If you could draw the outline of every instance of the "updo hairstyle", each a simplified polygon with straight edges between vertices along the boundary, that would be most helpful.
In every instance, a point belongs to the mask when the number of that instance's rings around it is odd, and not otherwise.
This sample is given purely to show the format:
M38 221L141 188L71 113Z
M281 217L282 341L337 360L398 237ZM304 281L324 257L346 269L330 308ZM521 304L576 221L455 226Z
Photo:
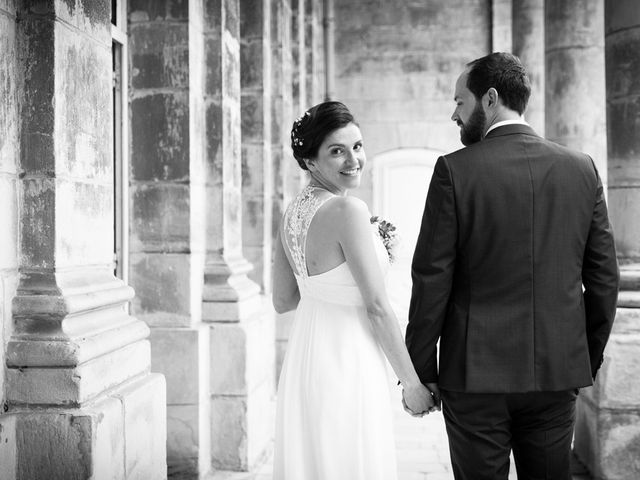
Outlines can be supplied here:
M314 106L307 111L300 117L294 121L291 133L291 145L294 157L302 169L308 170L304 160L313 158L318 154L319 148L327 136L336 130L341 128L351 123L356 124L354 117L348 109L343 103L335 101L327 101Z

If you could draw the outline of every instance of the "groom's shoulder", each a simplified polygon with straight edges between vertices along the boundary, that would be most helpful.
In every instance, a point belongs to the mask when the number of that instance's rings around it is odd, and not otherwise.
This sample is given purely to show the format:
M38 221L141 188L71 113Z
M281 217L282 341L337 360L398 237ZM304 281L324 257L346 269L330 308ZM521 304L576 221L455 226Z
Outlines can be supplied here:
M450 164L454 164L458 162L463 162L466 160L479 156L484 149L485 151L485 146L482 145L482 142L477 142L477 143L470 145L464 147L458 150L442 155L441 157L446 163Z

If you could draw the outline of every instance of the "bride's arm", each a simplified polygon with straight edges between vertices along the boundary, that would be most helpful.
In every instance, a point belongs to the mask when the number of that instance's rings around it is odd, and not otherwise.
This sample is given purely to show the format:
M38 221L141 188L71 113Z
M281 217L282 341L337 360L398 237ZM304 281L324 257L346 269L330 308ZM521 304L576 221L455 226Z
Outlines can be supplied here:
M281 238L281 233L279 228L275 244L274 260L273 267L273 287L272 302L277 313L284 313L296 308L300 300L300 296L296 280L293 272L285 253Z
M354 197L342 197L337 205L334 212L338 235L338 239L348 265L360 289L375 336L404 389L404 397L407 405L413 412L420 413L434 406L434 402L427 388L422 385L412 363L405 345L396 316L387 297L383 274L378 263L375 250L369 211L365 203Z

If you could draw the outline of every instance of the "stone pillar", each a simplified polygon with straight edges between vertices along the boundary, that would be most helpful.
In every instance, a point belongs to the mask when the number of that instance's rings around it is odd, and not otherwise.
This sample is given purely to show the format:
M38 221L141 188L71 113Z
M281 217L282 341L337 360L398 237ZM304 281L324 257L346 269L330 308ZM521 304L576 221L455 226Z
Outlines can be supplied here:
M203 7L201 1L185 2L174 0L164 2L129 2L130 59L131 157L130 203L131 207L130 277L137 294L132 306L133 312L151 326L152 368L165 374L167 381L167 458L169 475L194 475L207 472L210 467L209 330L201 321L205 248L205 147Z
M16 479L119 478L166 479L165 381L162 375L150 374L149 329L143 322L129 315L125 307L134 290L113 276L113 207L114 203L112 141L112 67L109 1L84 3L52 0L37 2L19 2L17 17L24 85L21 101L20 156L20 226L19 285L12 305L15 328L7 348L7 412L0 421L5 444L13 444L8 467L3 459L3 478Z
M640 202L640 124L637 120L640 116L640 58L638 54L640 46L640 10L637 3L631 0L606 1L607 121L609 168L609 182L608 197L612 221L615 229L618 254L623 263L640 263L640 215L638 209Z
M6 392L5 383L6 344L12 334L13 326L11 307L11 300L15 295L18 283L18 197L20 150L20 135L19 100L24 83L20 77L16 16L17 2L0 2L0 41L0 104L0 225L0 277L0 405L4 405ZM9 459L5 459L3 453L9 445L5 442L5 438L0 432L0 478L9 477L9 473L3 469L9 464Z
M604 3L600 0L545 0L545 132L548 139L589 154L597 165L604 186L607 182L606 121L605 88L604 37Z
M605 352L605 361L593 389L588 389L579 404L575 443L576 453L596 478L628 480L640 478L640 391L640 386L635 379L640 378L640 223L639 219L640 183L640 126L636 120L640 111L638 96L640 92L640 59L637 53L640 46L640 12L635 1L629 0L605 1L607 93L607 110L609 169L609 182L608 197L610 216L616 237L616 243L621 266L621 288L613 331Z
M496 52L512 52L512 12L512 0L491 0L491 12L492 18L491 25L492 29L491 34L491 51Z
M273 56L272 63L274 78L272 93L273 102L272 127L272 155L274 159L274 221L278 225L284 210L291 199L299 192L301 173L297 163L293 157L290 145L290 133L293 120L303 112L294 112L293 91L293 84L292 80L294 71L292 49L292 1L298 0L272 0L272 30Z
M262 459L272 438L273 420L272 416L274 335L271 309L265 308L259 285L247 277L253 267L243 256L242 207L241 92L240 70L241 60L240 13L238 0L206 0L204 17L206 82L204 103L206 110L207 201L209 206L207 221L207 249L204 280L203 319L210 324L211 353L210 357L212 422L211 426L212 462L215 469L247 471Z
M293 77L292 34L291 28L292 16L292 3L299 0L271 0L272 8L272 69L273 73L272 94L272 118L271 133L272 137L271 154L273 160L274 186L273 209L273 232L274 240L286 207L293 197L300 190L301 170L293 157L290 145L290 133L293 120L303 112L293 112L294 107L299 106L299 102L293 102ZM276 317L276 378L280 370L294 314L290 312Z
M307 58L305 46L306 34L306 4L312 0L292 0L291 6L292 8L292 40L291 44L292 52L293 73L292 80L293 110L294 115L298 115L306 109L313 105L307 105Z
M305 1L305 32L306 72L306 87L307 99L305 108L308 108L320 102L324 99L324 55L322 22L323 18L323 9L322 2L315 2L311 0Z
M545 136L545 71L544 22L544 0L512 0L512 35L513 53L521 59L527 70L531 83L532 91L525 117L527 121L539 135Z
M265 293L271 293L272 231L273 174L271 151L271 56L271 31L270 4L269 0L255 0L241 5L240 18L241 44L240 48L241 62L240 66L242 123L241 127L243 223L242 227L244 251L247 258L255 268L248 276L259 285Z

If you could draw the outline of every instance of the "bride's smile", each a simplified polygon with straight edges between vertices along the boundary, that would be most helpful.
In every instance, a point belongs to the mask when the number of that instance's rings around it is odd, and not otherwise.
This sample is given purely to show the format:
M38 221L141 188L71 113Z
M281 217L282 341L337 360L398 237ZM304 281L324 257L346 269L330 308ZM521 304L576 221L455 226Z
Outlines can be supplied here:
M349 189L357 188L360 184L362 172L366 163L366 157L362 141L362 136L359 128L355 123L350 123L336 130L327 136L320 146L315 157L306 162L312 178L312 183L337 195L345 195Z

